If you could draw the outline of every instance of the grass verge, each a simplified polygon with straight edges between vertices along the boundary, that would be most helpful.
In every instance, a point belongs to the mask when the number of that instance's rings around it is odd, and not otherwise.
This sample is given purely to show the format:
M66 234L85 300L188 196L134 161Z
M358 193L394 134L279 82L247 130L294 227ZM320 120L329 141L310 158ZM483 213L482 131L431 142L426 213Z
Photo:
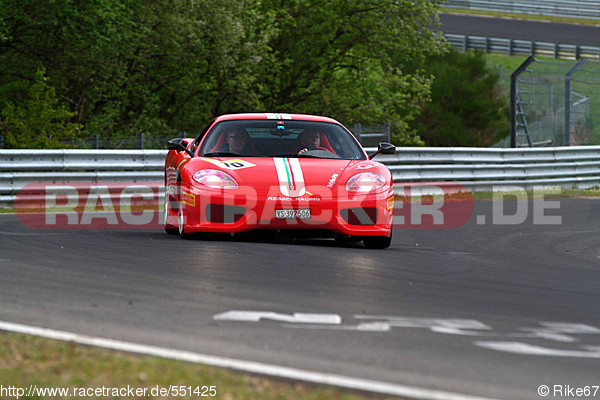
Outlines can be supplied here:
M350 400L385 399L381 396L357 393L302 383L297 383L240 373L224 369L154 357L140 356L27 335L7 333L0 333L0 382L3 388L11 387L29 389L33 384L38 388L69 388L69 396L54 395L21 397L27 399L67 399L78 398L101 399L186 399L211 398L223 400L270 399L279 400L322 400L329 399ZM190 388L214 387L216 396L201 395L201 391L190 395L188 390L185 396L160 395L160 389L166 390L172 386ZM133 388L132 394L140 387L139 395L146 388L146 395L132 396L107 390L99 396L82 395L81 389L88 394L103 388ZM0 398L15 398L5 391Z

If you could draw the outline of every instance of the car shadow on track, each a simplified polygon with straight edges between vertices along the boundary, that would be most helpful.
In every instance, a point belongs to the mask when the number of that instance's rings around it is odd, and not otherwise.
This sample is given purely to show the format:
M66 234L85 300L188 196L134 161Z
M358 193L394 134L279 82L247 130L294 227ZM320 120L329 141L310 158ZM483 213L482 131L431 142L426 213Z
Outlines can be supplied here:
M263 243L289 245L297 245L327 247L358 248L364 248L360 239L351 239L338 237L336 240L331 233L327 232L314 232L275 230L253 230L255 231L232 234L200 234L194 237L195 240L212 241L242 242L251 243Z
M270 230L255 230L253 231L233 234L225 233L208 233L190 234L187 239L193 242L220 242L229 243L234 242L261 243L325 247L365 249L360 238L336 237L335 239L331 232L300 231ZM153 240L181 240L178 235L171 235L158 231L122 231L115 234L129 232L137 237L146 237Z

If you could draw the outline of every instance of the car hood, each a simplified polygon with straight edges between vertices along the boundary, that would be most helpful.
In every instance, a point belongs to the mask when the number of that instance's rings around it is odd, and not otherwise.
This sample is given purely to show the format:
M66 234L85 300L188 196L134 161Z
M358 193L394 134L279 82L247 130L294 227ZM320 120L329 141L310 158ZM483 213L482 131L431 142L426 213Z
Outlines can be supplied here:
M340 182L344 182L355 173L378 170L382 168L387 172L387 168L379 163L366 160L353 160L310 158L276 158L242 157L200 157L190 160L184 167L191 176L195 172L202 169L217 169L226 172L236 179L240 185L250 187L259 194L282 197L299 197L316 195L324 190L331 190L337 187Z

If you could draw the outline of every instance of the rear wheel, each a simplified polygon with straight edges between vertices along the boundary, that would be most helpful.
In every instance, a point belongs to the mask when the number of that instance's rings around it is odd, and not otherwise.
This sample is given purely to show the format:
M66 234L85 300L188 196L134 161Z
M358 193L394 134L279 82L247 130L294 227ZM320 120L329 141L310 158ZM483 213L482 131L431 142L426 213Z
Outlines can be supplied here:
M363 238L363 241L365 248L372 249L382 249L387 248L391 245L392 237L392 230L389 237L383 236L368 236Z

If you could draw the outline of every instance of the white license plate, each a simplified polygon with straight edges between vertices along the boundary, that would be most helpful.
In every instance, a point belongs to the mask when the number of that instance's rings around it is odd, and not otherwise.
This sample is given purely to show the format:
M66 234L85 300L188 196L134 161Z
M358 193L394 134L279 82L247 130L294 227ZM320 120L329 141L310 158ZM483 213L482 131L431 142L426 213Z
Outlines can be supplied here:
M311 209L282 209L280 210L275 210L275 217L278 219L311 219Z

